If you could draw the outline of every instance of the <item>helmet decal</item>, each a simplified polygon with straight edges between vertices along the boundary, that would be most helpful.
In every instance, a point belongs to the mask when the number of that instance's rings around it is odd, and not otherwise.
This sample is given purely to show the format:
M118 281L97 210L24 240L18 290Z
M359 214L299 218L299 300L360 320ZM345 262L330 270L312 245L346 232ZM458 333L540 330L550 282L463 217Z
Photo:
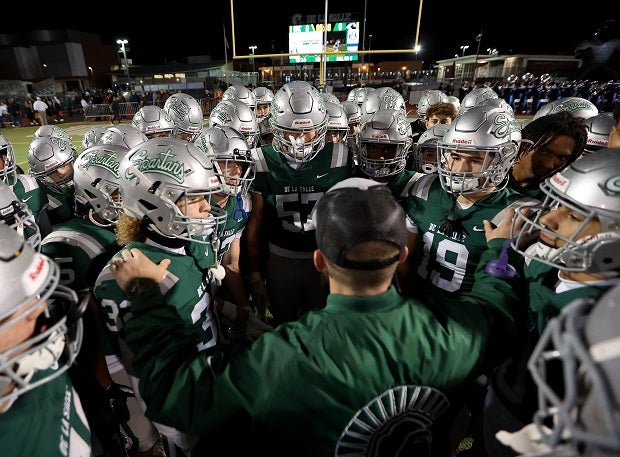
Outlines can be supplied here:
M172 98L171 104L169 103L167 108L172 111L175 112L179 119L184 119L189 117L189 110L188 106L177 98Z
M116 154L112 153L106 154L101 156L97 154L94 150L93 152L86 152L79 165L79 168L88 169L91 167L99 167L104 169L108 171L112 174L117 178L120 178L119 173L119 163Z
M604 190L607 194L616 195L620 195L620 176L616 176L611 178L610 178L605 182L604 186Z
M511 133L516 132L520 132L521 130L520 126L517 120L512 116L505 114L498 114L493 121L494 126L497 126L497 128L493 128L490 133L497 138L500 139L510 136Z
M148 151L146 150L138 151L132 159L132 162L140 172L145 172L154 171L170 177L179 183L184 183L184 168L183 163L177 160L168 160L176 158L176 154L172 153L172 147L167 150L159 153L159 157L153 158L147 158ZM136 176L132 171L131 167L127 168L125 177L129 180L136 178Z

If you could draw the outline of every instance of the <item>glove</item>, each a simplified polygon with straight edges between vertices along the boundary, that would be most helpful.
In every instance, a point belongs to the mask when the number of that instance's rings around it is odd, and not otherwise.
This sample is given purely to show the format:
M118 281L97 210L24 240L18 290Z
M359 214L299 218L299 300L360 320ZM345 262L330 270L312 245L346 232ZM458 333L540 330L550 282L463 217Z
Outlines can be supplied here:
M126 402L128 397L135 397L134 392L132 388L123 384L112 383L105 391L105 395L109 403L112 414L115 419L118 423L123 423L128 421L130 417L129 409Z
M252 271L249 275L250 295L251 293L253 307L262 313L264 310L268 309L270 305L270 301L266 286L260 272Z
M259 336L266 332L272 331L273 327L262 320L255 314L251 314L248 318L245 323L245 336L247 340L252 341L256 340Z

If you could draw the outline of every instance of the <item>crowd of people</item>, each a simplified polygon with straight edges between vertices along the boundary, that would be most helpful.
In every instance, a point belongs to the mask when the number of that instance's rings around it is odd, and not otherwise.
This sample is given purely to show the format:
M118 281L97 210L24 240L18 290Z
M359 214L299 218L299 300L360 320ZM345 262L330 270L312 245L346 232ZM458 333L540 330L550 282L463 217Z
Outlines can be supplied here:
M230 84L206 119L199 101L184 92L169 94L162 106L143 103L129 122L93 127L82 137L79 151L68 131L55 124L39 126L28 149L26 173L17 165L12 144L0 133L0 270L0 286L5 294L0 310L0 447L7 456L91 455L97 457L237 455L513 456L528 455L609 457L620 455L620 392L614 379L620 368L620 109L601 112L593 102L574 95L551 101L530 120L518 121L513 105L489 87L476 87L459 99L439 90L425 90L417 106L418 120L409 121L404 97L391 87L352 89L344 101L301 80L276 89Z

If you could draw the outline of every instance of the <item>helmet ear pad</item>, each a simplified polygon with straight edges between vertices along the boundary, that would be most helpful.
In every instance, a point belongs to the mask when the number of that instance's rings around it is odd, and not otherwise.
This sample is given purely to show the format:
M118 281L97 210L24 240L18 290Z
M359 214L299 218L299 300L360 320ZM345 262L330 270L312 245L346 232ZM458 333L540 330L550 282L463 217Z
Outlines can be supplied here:
M563 262L569 267L585 266L585 272L591 272L620 271L620 233L616 232L603 232L578 242L580 246L578 254L571 250L563 253L560 257Z

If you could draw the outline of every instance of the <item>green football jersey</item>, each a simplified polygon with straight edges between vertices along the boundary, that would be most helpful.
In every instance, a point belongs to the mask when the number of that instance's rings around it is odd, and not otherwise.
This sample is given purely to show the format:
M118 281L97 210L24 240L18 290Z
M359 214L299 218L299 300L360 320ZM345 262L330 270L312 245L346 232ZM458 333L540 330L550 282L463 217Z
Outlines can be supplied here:
M44 191L39 185L35 178L29 175L21 174L17 174L14 182L10 182L13 178L8 177L9 181L7 182L19 200L26 204L34 216L36 220L47 203L47 196Z
M74 217L74 194L73 190L67 191L66 193L56 192L41 186L47 196L48 206L47 210L50 222L52 226L55 226L64 222L65 222Z
M225 208L227 215L226 222L223 234L221 235L219 251L218 252L218 262L221 262L224 255L229 249L231 244L235 238L238 238L245 228L251 211L252 205L250 195L244 195L239 202L235 196L231 196L228 200Z
M468 208L460 208L454 204L454 197L442 188L438 175L427 175L420 178L410 188L410 193L404 205L407 213L418 228L417 244L412 259L412 281L415 285L410 289L440 302L447 300L458 300L459 294L471 290L475 271L480 259L480 255L487 247L483 220L497 220L506 208L515 202L532 203L533 200L507 188L491 193ZM456 212L454 230L446 234L442 226L452 208Z
M352 176L353 168L352 155L343 143L326 143L324 148L311 160L305 163L298 169L292 168L285 157L270 145L251 150L256 166L256 176L250 189L261 194L264 201L264 232L268 242L287 250L299 252L313 252L316 248L314 232L315 228L310 218L311 211L316 203L327 190L337 183Z
M100 227L81 217L75 217L67 222L57 225L52 232L44 238L41 244L41 252L52 258L60 267L60 284L65 285L80 293L93 287L97 276L106 263L119 249L114 232L108 228Z
M165 280L160 287L166 300L166 311L176 316L184 327L184 332L193 342L194 350L200 351L216 345L218 332L211 299L208 276L198 265L196 259L183 248L173 249L158 245L148 239L146 243L134 242L127 245L125 249L137 248L153 262L158 263L166 258L171 260ZM100 314L110 335L122 340L124 336L124 326L132 317L127 298L112 276L110 270L110 261L99 274L95 284L94 294L101 310Z
M127 342L135 354L135 367L142 380L141 391L150 418L204 438L195 453L243 455L267 455L271 453L301 456L347 455L346 447L358 443L357 451L362 454L364 443L356 439L364 428L369 433L400 413L391 406L414 404L389 395L396 386L410 386L412 394L424 385L434 387L446 393L475 376L482 367L491 326L499 325L511 336L510 314L505 311L517 303L512 284L486 274L477 271L477 292L462 296L463 306L432 309L416 299L401 296L393 286L383 293L367 297L331 294L324 309L308 311L298 321L280 325L250 345L239 345L229 350L210 350L209 355L182 353L183 325L162 313L162 298L157 289L133 301L130 306L135 315L126 328ZM435 416L438 398L424 397L427 414ZM483 256L497 258L503 240L498 240ZM509 320L494 319L497 311ZM369 423L356 421L364 417L371 419Z
M3 457L88 457L92 456L90 432L89 426L79 398L71 383L69 376L66 372L19 397L8 410L0 414L0 452ZM31 382L35 382L41 375L49 374L49 370L35 374Z

